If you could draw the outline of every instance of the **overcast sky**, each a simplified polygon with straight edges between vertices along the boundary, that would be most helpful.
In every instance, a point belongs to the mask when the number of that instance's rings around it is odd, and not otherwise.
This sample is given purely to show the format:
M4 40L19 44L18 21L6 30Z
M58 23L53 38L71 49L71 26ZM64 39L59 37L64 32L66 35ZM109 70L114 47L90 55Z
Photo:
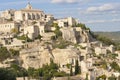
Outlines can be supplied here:
M33 8L43 10L45 13L52 14L56 17L54 18L60 18L67 17L71 16L77 18L80 22L84 23L93 31L120 31L120 0L0 0L0 10L2 11L8 9L21 9L25 7L28 2L29 1L30 1L33 7Z

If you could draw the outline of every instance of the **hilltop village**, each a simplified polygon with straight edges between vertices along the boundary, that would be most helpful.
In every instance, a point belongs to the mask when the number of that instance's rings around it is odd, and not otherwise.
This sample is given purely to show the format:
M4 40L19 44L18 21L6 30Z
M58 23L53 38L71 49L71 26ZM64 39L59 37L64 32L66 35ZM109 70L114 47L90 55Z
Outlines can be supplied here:
M23 69L27 70L31 68L34 69L38 69L44 67L44 65L48 65L52 63L51 62L58 65L58 69L57 72L63 72L65 74L69 74L70 76L69 78L65 76L63 76L57 75L59 76L52 75L50 79L49 79L45 79L48 80L52 79L53 80L120 80L120 51L116 51L115 46L111 44L112 45L106 45L102 42L97 40L96 39L90 29L85 26L84 24L80 23L77 19L70 17L63 18L59 19L55 19L53 15L44 13L45 12L37 9L34 9L30 3L28 3L26 7L22 9L18 10L14 10L12 9L1 12L0 17L0 67L3 68L9 68L13 66L22 67L21 71ZM78 68L77 70L80 72L76 72L76 63ZM22 78L16 78L19 80L23 80ZM72 77L76 77L76 79L72 79ZM24 80L28 80L28 78L24 79ZM36 77L31 76L34 78ZM22 77L24 76L19 76Z

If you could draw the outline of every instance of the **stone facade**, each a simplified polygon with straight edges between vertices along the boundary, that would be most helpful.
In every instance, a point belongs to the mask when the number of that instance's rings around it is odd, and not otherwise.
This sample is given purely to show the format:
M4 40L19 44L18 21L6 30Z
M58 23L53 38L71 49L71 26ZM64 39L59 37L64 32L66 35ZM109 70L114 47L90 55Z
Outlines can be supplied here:
M1 12L0 14L0 18L1 17L8 19L14 19L14 16L15 10L9 9L11 10L6 10Z
M34 38L38 37L39 33L39 29L38 26L27 26L29 27L24 27L24 35L26 35L31 39L36 39Z
M95 50L95 52L97 55L102 54L106 54L107 53L107 49L103 47L96 47Z
M32 20L41 20L45 21L49 19L49 21L51 17L52 19L52 15L48 15L48 16L42 11L41 10L33 9L30 3L29 2L25 9L20 9L22 10L15 11L15 20L18 21Z
M0 23L0 31L6 33L12 33L12 29L16 29L18 32L20 27L19 23L13 22L3 22L5 23Z
M68 18L58 19L57 22L59 27L66 27L70 26L74 26L79 22L77 20L71 17L66 17Z

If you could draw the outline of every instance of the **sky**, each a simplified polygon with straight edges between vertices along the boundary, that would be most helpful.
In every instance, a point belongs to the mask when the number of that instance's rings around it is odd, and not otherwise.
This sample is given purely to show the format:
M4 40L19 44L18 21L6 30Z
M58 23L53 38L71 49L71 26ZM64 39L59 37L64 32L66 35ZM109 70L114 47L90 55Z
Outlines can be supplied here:
M26 8L25 7L29 1L33 7L33 8L43 10L45 13L54 15L55 18L62 18L71 16L79 20L79 22L83 23L93 31L120 31L120 0L0 0L0 11L6 10L9 9L14 9L18 10L24 8Z

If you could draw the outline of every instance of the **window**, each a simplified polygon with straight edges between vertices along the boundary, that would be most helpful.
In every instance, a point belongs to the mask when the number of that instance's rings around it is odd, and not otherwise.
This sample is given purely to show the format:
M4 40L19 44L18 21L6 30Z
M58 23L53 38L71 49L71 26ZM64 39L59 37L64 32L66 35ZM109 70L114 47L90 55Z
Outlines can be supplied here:
M28 12L28 19L31 19L31 16Z

